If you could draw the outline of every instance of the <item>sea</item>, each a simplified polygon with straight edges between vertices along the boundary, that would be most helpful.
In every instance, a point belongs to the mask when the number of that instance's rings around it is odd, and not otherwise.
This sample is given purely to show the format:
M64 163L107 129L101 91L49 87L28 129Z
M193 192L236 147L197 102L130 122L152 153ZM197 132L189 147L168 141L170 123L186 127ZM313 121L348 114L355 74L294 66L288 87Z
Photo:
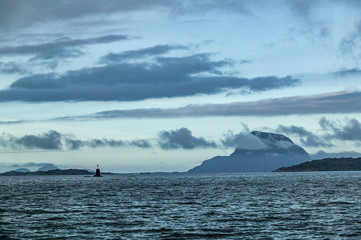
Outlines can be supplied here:
M144 174L106 175L101 178L78 176L26 176L0 177L0 239L361 239L361 172L309 172L305 173L251 173L229 174Z

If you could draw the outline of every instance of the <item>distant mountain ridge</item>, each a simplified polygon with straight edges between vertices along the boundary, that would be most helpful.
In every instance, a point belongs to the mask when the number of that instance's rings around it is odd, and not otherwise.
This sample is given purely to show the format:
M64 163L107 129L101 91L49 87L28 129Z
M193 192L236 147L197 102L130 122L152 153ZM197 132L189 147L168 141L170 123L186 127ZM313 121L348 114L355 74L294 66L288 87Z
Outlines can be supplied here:
M46 171L59 169L58 167L53 164L49 164L51 163L47 164L39 168L37 171Z
M253 149L247 148L243 148L240 145L230 156L219 156L203 161L201 165L189 170L190 173L219 173L242 172L270 172L281 167L289 166L302 163L311 159L305 150L299 146L294 144L291 139L283 135L274 133L255 131L253 131L249 134L250 138L255 137L264 145L260 145Z

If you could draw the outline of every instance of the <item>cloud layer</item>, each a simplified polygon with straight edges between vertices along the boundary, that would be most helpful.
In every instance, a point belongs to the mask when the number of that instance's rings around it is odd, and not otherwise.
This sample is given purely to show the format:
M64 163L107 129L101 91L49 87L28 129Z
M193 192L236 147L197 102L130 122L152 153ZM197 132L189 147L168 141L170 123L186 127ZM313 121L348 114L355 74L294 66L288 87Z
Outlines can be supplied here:
M250 102L238 102L222 104L189 105L184 107L163 109L158 108L144 109L120 110L116 110L100 112L87 116L79 116L80 119L117 118L165 118L188 117L230 116L276 116L300 114L302 115L313 114L351 113L361 113L361 92L357 91L355 92L338 92L326 94L298 97L291 97L268 99ZM61 118L64 120L68 119L71 120L75 118Z
M216 141L208 140L203 137L199 137L193 136L192 131L185 127L174 130L166 130L160 131L155 142L154 139L137 139L130 141L107 139L92 139L82 140L68 134L62 134L56 131L52 130L42 134L34 135L27 135L20 137L16 137L10 134L3 133L0 137L0 147L5 149L22 150L31 150L35 149L50 150L77 150L85 147L89 148L108 147L129 147L148 148L159 147L164 150L179 149L184 149L189 150L199 148L237 148L258 150L268 148L266 143L250 133L247 125L243 124L243 130L237 133L230 131L225 134ZM361 123L356 119L346 119L343 121L332 121L324 117L319 120L320 129L315 133L308 130L303 127L292 125L288 126L280 125L270 132L280 133L295 139L304 147L317 148L334 148L341 142L348 141L352 143L356 146L361 146Z
M340 142L349 141L356 146L361 146L361 123L356 119L346 119L342 121L332 121L326 118L327 117L322 117L319 122L320 129L317 134L311 132L302 127L296 126L295 125L287 126L280 125L276 130L278 132L292 136L296 136L299 137L300 142L303 146L307 147L320 148L331 148L337 146Z
M6 46L0 47L0 56L19 55L26 55L33 56L32 59L48 59L74 57L78 56L82 54L80 47L88 45L109 43L122 40L128 40L132 38L125 35L106 35L104 36L96 37L92 38L80 39L72 39L64 38L49 42L30 45L10 46Z
M281 132L288 135L297 135L300 137L300 141L303 146L310 147L330 147L335 146L328 141L328 140L316 135L302 127L294 126L296 125L286 126L280 125L276 131Z
M221 92L227 89L240 89L247 92L257 92L294 86L300 84L300 81L289 76L281 78L273 76L249 79L225 76L221 73L220 68L233 64L229 60L215 61L211 60L209 54L197 54L183 57L157 57L154 63L143 62L141 63L117 62L98 67L85 68L75 71L69 71L61 75L53 73L45 74L38 74L18 79L8 89L0 91L0 101L25 101L34 102L57 101L132 101L156 98L191 96L198 94L213 94ZM161 51L152 49L139 50L138 55L151 54L156 54L176 48L171 46L160 46L167 49ZM118 61L119 56L130 54L126 52L115 56L106 56L107 62L111 57ZM199 76L204 73L209 76Z
M194 137L189 129L185 128L179 128L181 129L160 132L159 137L158 143L161 148L164 149L176 149L180 148L184 149L205 148L213 148L218 147L216 143L212 141L208 141L201 137Z
M85 147L93 148L104 147L122 147L127 146L143 148L148 148L152 147L151 143L147 140L138 140L128 141L109 139L96 139L80 140L70 135L60 133L51 129L50 131L42 134L34 135L26 135L22 137L16 137L10 134L3 133L0 137L0 147L9 149L20 150L30 150L34 149L51 150L76 150Z

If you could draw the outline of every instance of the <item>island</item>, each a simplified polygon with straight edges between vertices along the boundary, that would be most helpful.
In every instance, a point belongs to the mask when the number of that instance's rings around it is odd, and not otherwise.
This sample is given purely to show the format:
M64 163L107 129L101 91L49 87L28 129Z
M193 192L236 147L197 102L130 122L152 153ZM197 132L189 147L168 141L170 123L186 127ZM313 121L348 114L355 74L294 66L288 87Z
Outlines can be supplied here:
M202 162L201 165L195 167L189 170L188 173L226 173L249 172L271 172L278 168L302 163L311 160L306 151L301 147L293 143L293 141L284 135L274 133L257 131L252 131L247 137L249 141L253 143L252 145L239 145L231 155L227 156L217 156Z
M34 171L30 171L29 169L25 168L20 168L2 173L0 173L0 176L30 176L57 175L83 175L88 176L94 175L94 173L98 172L99 177L100 176L100 172L99 165L97 165L97 167L96 172L91 170L85 169L61 169L54 165L55 164L51 164L47 163L49 164L45 164L36 170ZM111 175L115 173L107 172L102 172L102 174L109 175Z
M95 173L90 171L81 169L63 169L65 170L57 169L53 169L55 170L42 171L28 172L14 171L10 171L2 173L0 173L0 176L23 176L38 175L36 176L43 175L92 175Z
M361 158L327 158L325 159L308 161L300 164L287 167L282 167L275 170L272 172L301 172L324 171L360 171L361 169Z

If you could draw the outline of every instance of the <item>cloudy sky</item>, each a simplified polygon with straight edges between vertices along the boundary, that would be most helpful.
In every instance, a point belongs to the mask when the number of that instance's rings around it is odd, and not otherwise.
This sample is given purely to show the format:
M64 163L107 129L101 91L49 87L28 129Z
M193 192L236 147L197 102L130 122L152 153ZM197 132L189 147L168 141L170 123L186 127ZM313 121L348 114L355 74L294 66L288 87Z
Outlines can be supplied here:
M44 163L53 163L62 168L93 168L98 162L104 170L118 172L169 171L185 171L213 156L231 154L236 147L252 148L248 133L253 130L267 131L286 135L316 158L328 156L359 156L361 141L361 2L350 0L287 1L277 0L227 0L223 1L207 0L194 1L142 0L107 1L79 0L71 1L23 0L1 0L0 5L0 172L21 166L35 168Z

